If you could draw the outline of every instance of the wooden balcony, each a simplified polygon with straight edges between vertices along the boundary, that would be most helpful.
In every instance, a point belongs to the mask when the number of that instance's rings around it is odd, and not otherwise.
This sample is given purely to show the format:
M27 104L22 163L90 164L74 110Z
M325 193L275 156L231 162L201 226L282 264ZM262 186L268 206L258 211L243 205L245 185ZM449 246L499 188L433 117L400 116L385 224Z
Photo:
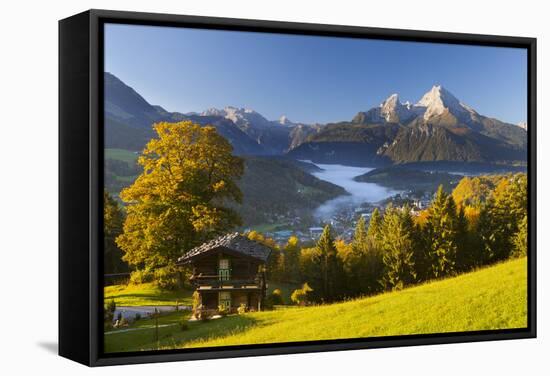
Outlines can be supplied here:
M223 280L222 281L218 275L204 275L201 274L197 275L193 275L190 279L193 284L198 290L203 291L213 290L217 291L226 290L258 290L262 288L262 280L258 275L254 278L246 278L238 277Z

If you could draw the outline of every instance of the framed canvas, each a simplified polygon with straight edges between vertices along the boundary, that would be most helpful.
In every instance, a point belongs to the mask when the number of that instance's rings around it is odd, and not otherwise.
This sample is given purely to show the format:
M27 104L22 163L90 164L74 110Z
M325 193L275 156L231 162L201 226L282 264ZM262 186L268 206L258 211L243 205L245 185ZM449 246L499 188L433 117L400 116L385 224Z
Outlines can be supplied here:
M95 10L91 10L59 21L59 203L59 354L90 366L527 338L536 337L536 156L536 39L528 38Z

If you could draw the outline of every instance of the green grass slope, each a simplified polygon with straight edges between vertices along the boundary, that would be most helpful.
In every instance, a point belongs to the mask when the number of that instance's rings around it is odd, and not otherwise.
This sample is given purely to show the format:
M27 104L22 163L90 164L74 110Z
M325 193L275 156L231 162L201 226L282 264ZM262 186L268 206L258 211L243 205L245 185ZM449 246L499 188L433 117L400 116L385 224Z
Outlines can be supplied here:
M143 306L174 305L178 302L184 305L192 305L192 291L186 289L174 290L168 290L162 289L152 283L144 283L139 285L127 284L129 285L114 285L104 287L104 301L114 300L117 306Z
M207 322L188 323L188 330L182 331L178 324L189 314L175 313L161 318L160 340L157 344L153 339L154 331L150 320L140 320L135 330L112 332L105 335L105 348L108 352L130 351L165 348L202 347L334 339L484 330L527 327L527 265L524 257L453 278L429 283L403 290L337 304L313 307L291 308L232 316Z

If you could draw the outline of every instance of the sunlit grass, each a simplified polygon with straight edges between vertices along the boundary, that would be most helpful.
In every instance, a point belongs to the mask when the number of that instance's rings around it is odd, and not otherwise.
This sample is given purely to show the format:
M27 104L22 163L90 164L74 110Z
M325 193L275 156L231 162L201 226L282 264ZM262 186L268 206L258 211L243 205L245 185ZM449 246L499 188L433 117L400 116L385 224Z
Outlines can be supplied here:
M527 327L527 294L526 261L522 259L509 262L469 274L400 291L333 305L289 310L251 314L258 324L244 333L211 340L200 340L185 346L213 346L348 338L468 331Z

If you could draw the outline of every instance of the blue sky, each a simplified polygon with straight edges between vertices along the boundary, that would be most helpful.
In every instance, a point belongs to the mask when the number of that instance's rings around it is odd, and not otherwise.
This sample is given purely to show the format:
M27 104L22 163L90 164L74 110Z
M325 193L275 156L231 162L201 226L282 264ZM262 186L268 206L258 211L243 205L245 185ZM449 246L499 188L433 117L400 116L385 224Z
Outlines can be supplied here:
M399 93L401 101L417 102L434 84L441 84L459 99L482 114L513 123L527 120L527 53L522 49L470 46L289 35L108 24L105 30L105 70L112 73L133 88L152 104L160 105L170 111L186 112L230 106L253 108L272 121L285 114L291 121L312 123L350 120L356 113L377 105L392 93Z

